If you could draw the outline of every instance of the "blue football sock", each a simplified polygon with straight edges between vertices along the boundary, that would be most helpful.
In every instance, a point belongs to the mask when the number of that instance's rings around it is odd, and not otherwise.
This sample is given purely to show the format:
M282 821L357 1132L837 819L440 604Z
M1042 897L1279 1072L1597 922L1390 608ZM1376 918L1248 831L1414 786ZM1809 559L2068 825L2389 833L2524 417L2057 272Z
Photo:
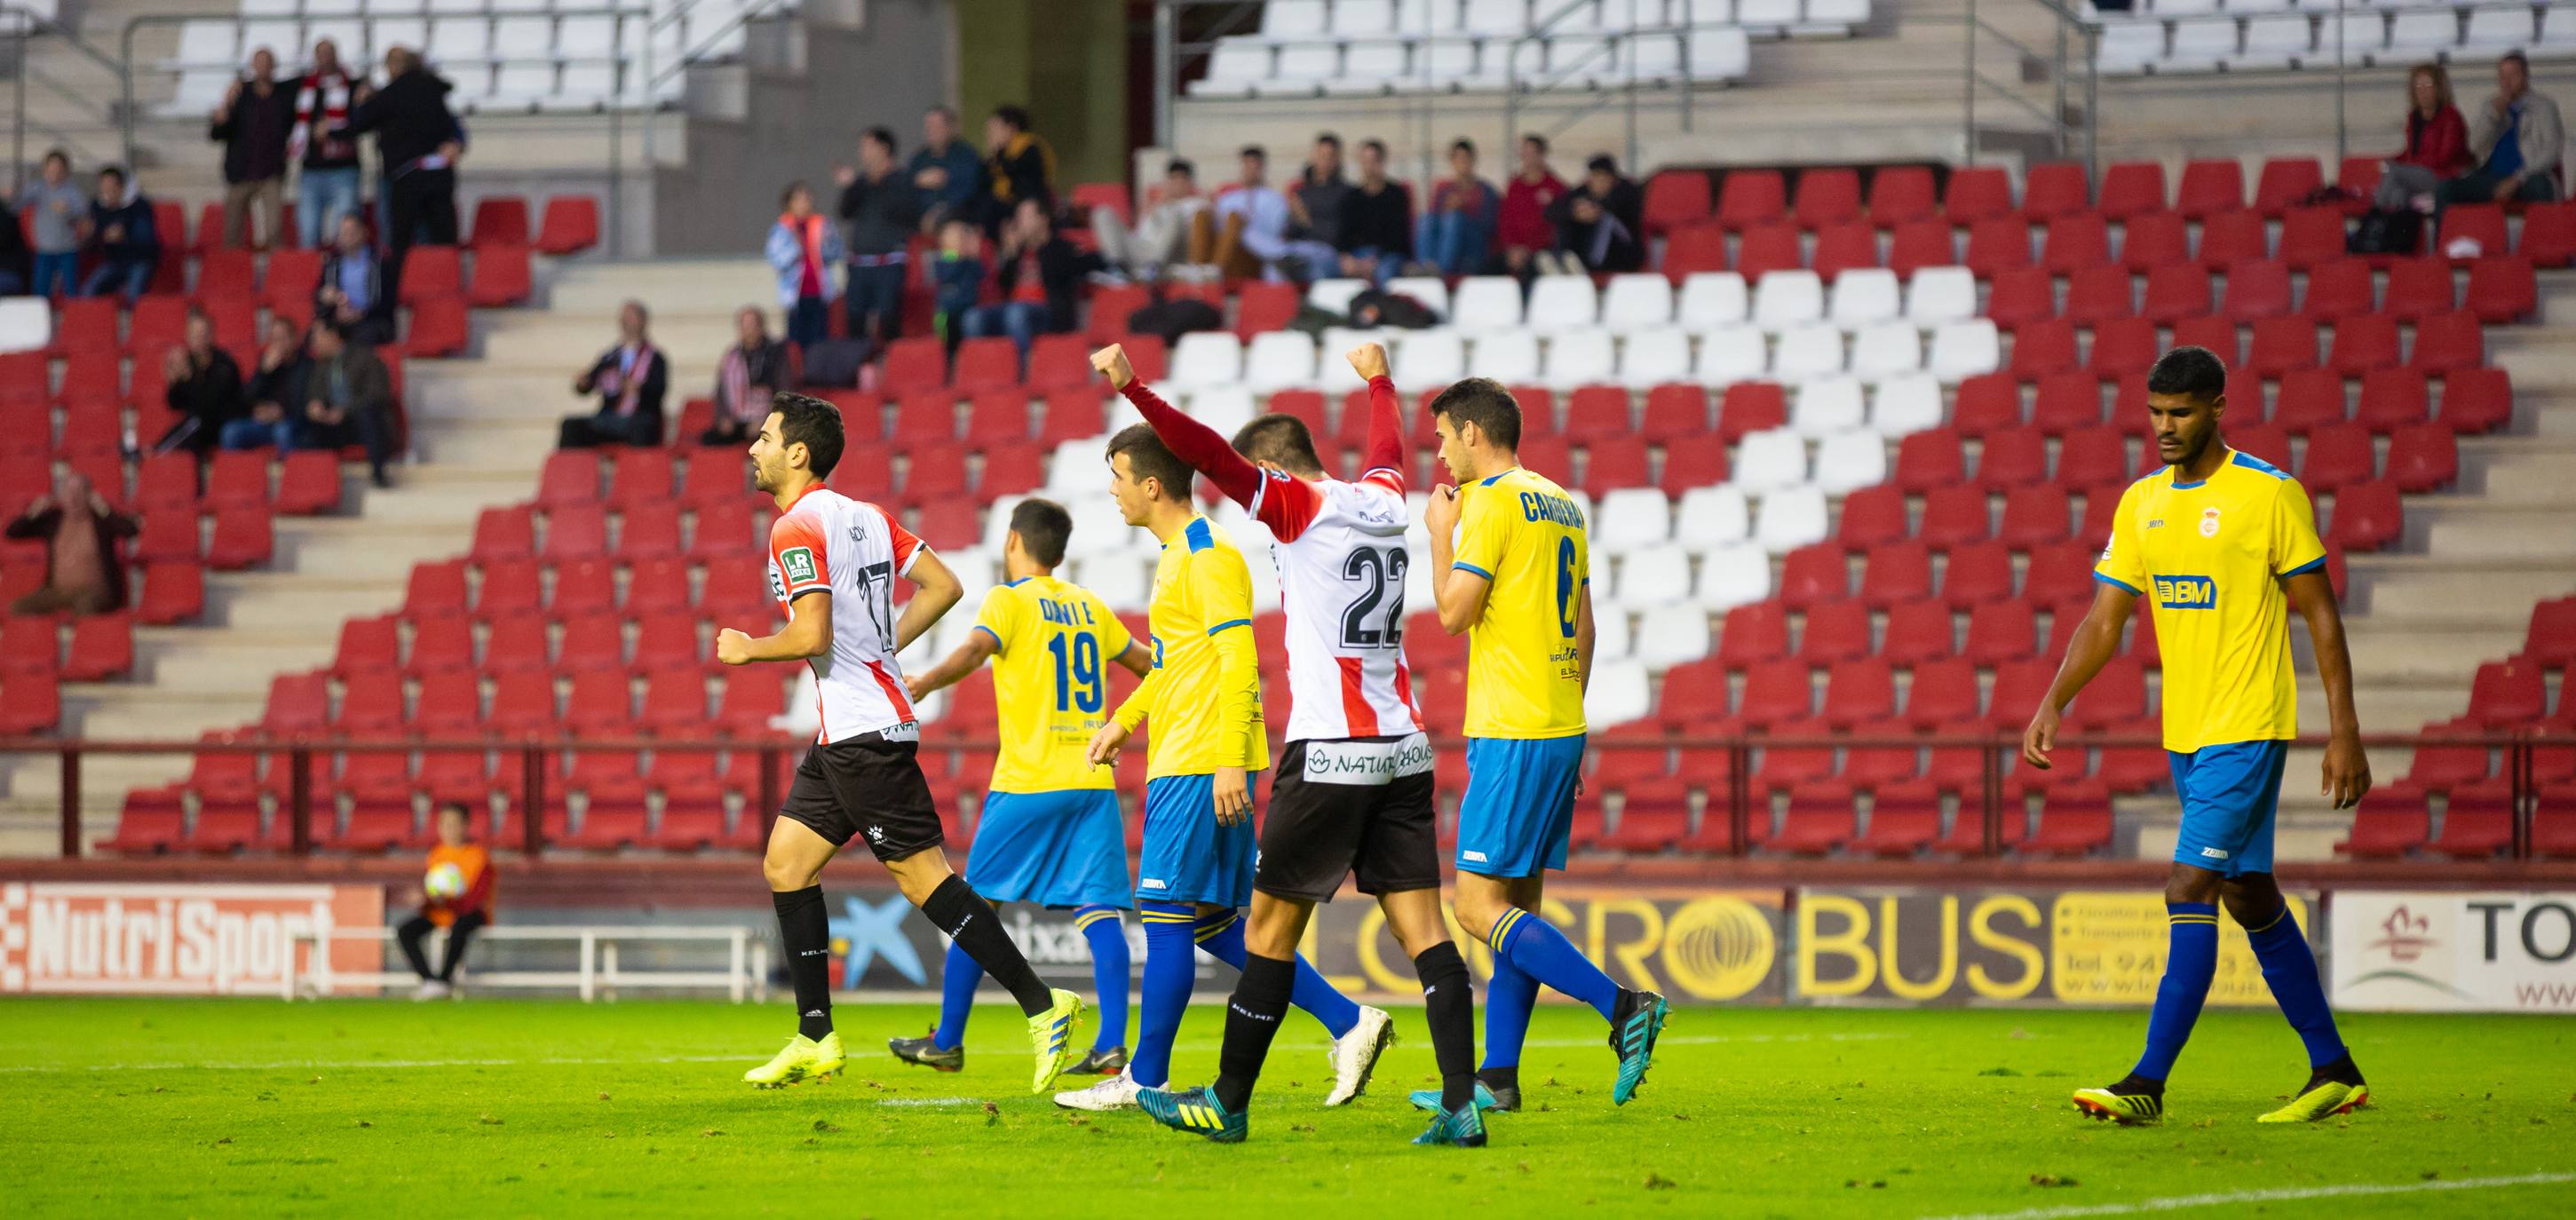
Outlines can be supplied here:
M1514 965L1502 955L1495 954L1492 963L1493 972L1486 989L1485 1026L1486 1051L1481 1065L1485 1068L1516 1068L1520 1063L1523 1046L1540 982Z
M1131 966L1129 948L1118 909L1096 904L1078 908L1073 918L1088 942L1093 962L1099 1027L1094 1049L1103 1051L1125 1046L1127 1034Z
M985 971L963 947L952 941L947 950L943 965L941 1009L938 1024L933 1034L934 1045L943 1050L956 1049L961 1045L977 990Z
M1360 1006L1337 991L1299 954L1295 956L1296 973L1291 1005L1316 1017L1337 1040L1351 1030L1358 1020ZM1241 971L1246 961L1244 922L1236 911L1230 910L1200 918L1196 931L1199 947L1218 960Z
M1147 944L1147 959L1143 976L1139 1030L1129 1069L1133 1081L1145 1087L1161 1087L1168 1083L1170 1058L1176 1034L1194 987L1196 966L1193 939L1195 908L1191 903L1140 902Z
M2339 1035L2322 986L2315 957L2298 922L2285 906L2278 918L2266 927L2248 932L2252 948L2260 963L2263 975L2284 1016L2301 1036L2313 1067L2323 1067L2345 1057L2347 1050Z
M1498 963L1507 960L1524 973L1569 996L1594 1007L1606 1021L1612 1018L1620 987L1556 929L1538 915L1515 906L1498 919L1487 940Z
M2151 1013L2145 1050L2132 1074L2159 1082L2168 1078L2173 1065L2188 1038L2205 1001L2215 973L2218 938L2216 905L2208 903L2168 903L2170 930L2168 958Z

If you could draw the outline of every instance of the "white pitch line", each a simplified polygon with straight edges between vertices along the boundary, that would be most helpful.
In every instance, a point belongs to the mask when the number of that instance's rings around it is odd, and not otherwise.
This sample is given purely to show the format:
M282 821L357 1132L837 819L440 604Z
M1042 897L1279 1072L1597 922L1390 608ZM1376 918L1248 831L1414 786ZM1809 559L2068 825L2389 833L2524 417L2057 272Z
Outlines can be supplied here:
M2382 1184L2351 1184L2270 1189L2157 1198L2128 1203L2035 1208L2011 1212L1967 1214L1938 1218L1942 1220L2066 1220L2077 1217L2128 1215L2230 1205L2340 1197L2395 1195L2437 1191L2485 1190L2519 1186L2576 1183L2576 1173L2537 1173L2524 1175Z
M427 1069L469 1067L607 1066L747 1061L757 1057L749 1052L663 1056L407 1059L391 1060L311 1060L103 1063L80 1065L0 1065L0 1074L30 1074L88 1072L206 1070L308 1070ZM1892 1032L1858 1032L1821 1035L1664 1036L1658 1046L1783 1043L1817 1041L1850 1042L1903 1038L1909 1035ZM1524 1047L1543 1049L1587 1048L1601 1045L1600 1039L1532 1039ZM1220 1049L1220 1044L1211 1040L1176 1045L1176 1051L1207 1051ZM985 1053L1008 1053L995 1048Z

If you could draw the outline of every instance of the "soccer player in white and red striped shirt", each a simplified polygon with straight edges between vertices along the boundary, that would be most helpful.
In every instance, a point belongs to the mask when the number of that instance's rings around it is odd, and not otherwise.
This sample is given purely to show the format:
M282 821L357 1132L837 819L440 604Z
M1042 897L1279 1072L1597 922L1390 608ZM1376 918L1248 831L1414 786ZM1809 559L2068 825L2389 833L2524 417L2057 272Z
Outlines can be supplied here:
M771 528L767 580L787 627L763 638L726 628L716 636L717 658L729 666L764 661L803 661L816 676L822 728L800 765L773 828L762 865L778 915L799 1014L799 1031L774 1059L744 1075L754 1086L773 1087L829 1076L841 1068L845 1054L830 1015L828 918L819 882L821 869L850 839L861 835L910 901L1013 995L1027 1014L1037 1060L1032 1092L1044 1092L1075 1057L1073 1034L1084 1005L1073 992L1046 987L1005 932L990 905L950 869L944 854L942 825L916 756L920 731L896 656L962 597L962 585L929 548L876 505L841 494L823 484L844 447L840 414L828 401L780 393L750 450L757 488L772 495L782 513ZM892 581L906 578L919 590L898 615L892 601Z
M1432 756L1401 649L1407 566L1403 412L1381 346L1370 342L1348 353L1349 364L1370 387L1366 469L1356 483L1326 477L1307 425L1290 414L1264 414L1241 428L1231 442L1171 407L1135 378L1119 348L1106 348L1093 359L1170 448L1267 527L1276 540L1293 707L1261 837L1242 977L1230 1001L1218 1077L1210 1087L1182 1092L1146 1090L1139 1104L1168 1126L1222 1140L1243 1138L1246 1105L1290 998L1296 946L1313 913L1355 871L1359 891L1377 896L1392 932L1417 966L1443 1087L1415 1098L1437 1116L1417 1142L1482 1146L1486 1137L1475 1098L1472 982L1442 920ZM1391 1038L1380 1036L1362 1049L1372 1062ZM1344 1076L1368 1065L1336 1061Z

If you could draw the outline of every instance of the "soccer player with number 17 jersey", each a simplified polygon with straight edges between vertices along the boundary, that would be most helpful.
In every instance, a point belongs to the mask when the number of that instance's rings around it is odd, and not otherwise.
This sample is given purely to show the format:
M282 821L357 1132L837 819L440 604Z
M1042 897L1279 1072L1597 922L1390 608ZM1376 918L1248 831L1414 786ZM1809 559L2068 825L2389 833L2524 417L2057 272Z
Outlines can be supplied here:
M1539 983L1589 1004L1611 1024L1609 1043L1619 1059L1611 1099L1625 1105L1642 1081L1670 1006L1654 992L1621 988L1539 914L1545 870L1564 868L1587 733L1583 701L1588 681L1593 633L1585 515L1556 483L1519 465L1520 407L1506 388L1488 378L1456 382L1431 402L1443 463L1458 483L1437 488L1426 510L1438 613L1444 630L1471 633L1466 718L1468 786L1459 807L1457 915L1462 925L1490 945L1494 964L1487 994L1484 1082L1502 1109L1519 1105L1517 1069Z
M2322 789L2338 809L2355 805L2371 786L2351 697L2350 661L2309 498L2294 479L2260 459L2232 450L2219 437L2228 372L2213 352L2188 345L2168 352L2150 371L2147 385L2150 422L2163 468L2129 486L2117 504L2111 537L2096 568L2097 595L2023 741L2024 761L2047 770L2063 710L2112 656L2137 598L2148 595L2163 662L2163 736L2182 809L2179 838L2165 892L2171 939L2141 1058L2129 1075L2107 1087L2076 1090L2074 1106L2094 1118L2141 1124L2161 1121L2166 1080L2199 1014L2216 972L2219 902L2246 932L2268 987L2309 1053L2311 1077L2289 1104L2257 1120L2273 1123L2317 1120L2367 1105L2369 1091L2335 1027L2313 953L2272 876L2274 817L2290 741L2296 736L2297 689L2286 623L2285 590L2305 616L2329 710L2330 739L2322 765Z
M1401 636L1407 557L1403 415L1382 346L1364 343L1347 357L1369 391L1367 466L1356 483L1326 477L1306 423L1288 414L1266 414L1247 423L1231 441L1179 412L1134 378L1121 349L1112 345L1093 358L1165 444L1272 532L1281 582L1293 709L1262 835L1243 975L1229 1003L1218 1076L1210 1087L1181 1091L1150 1089L1139 1098L1147 1113L1169 1127L1220 1142L1238 1142L1248 1134L1247 1104L1291 995L1294 952L1317 902L1327 901L1354 871L1361 891L1376 896L1398 941L1417 966L1443 1088L1416 1098L1436 1116L1416 1143L1481 1147L1487 1137L1474 1099L1472 983L1442 920L1431 749L1412 695ZM1363 1079L1388 1038L1383 1031L1334 1063L1342 1080Z

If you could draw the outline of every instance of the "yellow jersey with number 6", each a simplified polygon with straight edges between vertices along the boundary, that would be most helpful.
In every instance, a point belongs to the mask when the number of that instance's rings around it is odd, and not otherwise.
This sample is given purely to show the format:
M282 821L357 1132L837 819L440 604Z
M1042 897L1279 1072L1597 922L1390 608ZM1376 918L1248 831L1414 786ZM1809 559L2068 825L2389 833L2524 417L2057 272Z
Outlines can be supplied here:
M1089 738L1109 717L1108 670L1130 646L1131 636L1117 616L1092 592L1048 575L1014 580L989 590L973 627L991 636L996 652L992 662L999 744L992 775L992 792L1023 793L1113 788L1113 771L1091 765L1085 756Z
M1585 514L1557 483L1519 467L1460 488L1460 515L1453 541L1453 567L1484 577L1491 585L1482 614L1471 631L1465 735L1478 738L1543 739L1577 735L1586 732L1581 666L1576 645L1578 610L1589 576Z

